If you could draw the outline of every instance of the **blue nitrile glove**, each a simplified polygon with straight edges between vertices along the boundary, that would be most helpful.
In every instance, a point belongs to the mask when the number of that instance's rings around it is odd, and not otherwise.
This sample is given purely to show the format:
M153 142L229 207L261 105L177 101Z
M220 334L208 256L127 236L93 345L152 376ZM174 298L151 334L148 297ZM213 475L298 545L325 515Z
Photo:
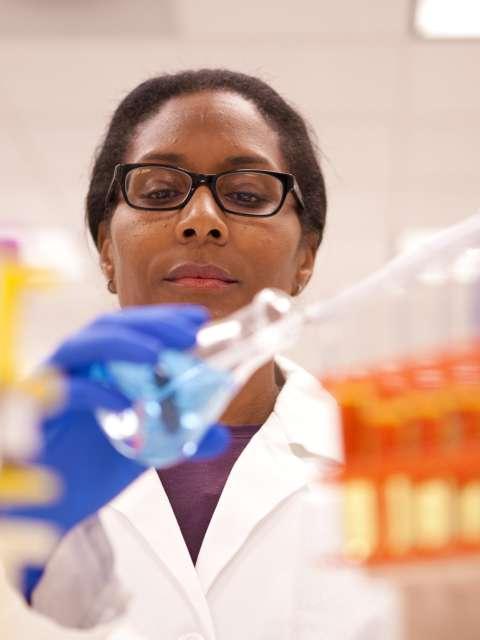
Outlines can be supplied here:
M49 359L48 364L61 371L65 375L67 383L67 396L61 408L54 414L43 419L44 447L36 462L54 470L61 478L65 490L60 500L50 505L25 508L8 508L8 515L36 518L55 524L62 532L66 532L79 522L97 511L116 496L144 471L145 467L117 452L97 423L94 412L100 408L115 411L121 411L131 406L131 401L112 385L107 388L88 378L88 371L92 364L119 361L155 364L163 348L183 350L193 346L198 328L209 318L204 308L187 305L163 305L143 307L134 307L103 316L64 342ZM228 442L227 431L219 426L213 426L201 442L195 458L206 458L222 453ZM42 573L30 568L26 574L25 594L30 593Z

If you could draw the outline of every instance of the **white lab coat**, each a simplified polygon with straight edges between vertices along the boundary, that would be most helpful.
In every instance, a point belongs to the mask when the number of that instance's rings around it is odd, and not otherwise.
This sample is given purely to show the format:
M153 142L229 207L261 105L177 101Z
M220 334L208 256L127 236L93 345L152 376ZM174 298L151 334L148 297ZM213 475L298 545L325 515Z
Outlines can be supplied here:
M62 540L33 596L34 609L62 626L87 630L80 634L63 630L64 635L54 635L52 624L48 638L124 638L117 629L126 629L146 640L297 640L301 639L352 640L393 637L380 630L389 604L384 594L366 587L360 574L327 566L313 575L304 567L302 549L310 533L304 514L304 498L312 491L312 459L320 466L339 463L341 450L335 402L311 375L283 359L278 360L287 380L268 419L246 447L232 469L205 536L196 566L192 562L173 512L155 470L149 470L93 518L80 525ZM322 517L318 517L312 535L322 537ZM21 607L16 603L17 616L21 616Z

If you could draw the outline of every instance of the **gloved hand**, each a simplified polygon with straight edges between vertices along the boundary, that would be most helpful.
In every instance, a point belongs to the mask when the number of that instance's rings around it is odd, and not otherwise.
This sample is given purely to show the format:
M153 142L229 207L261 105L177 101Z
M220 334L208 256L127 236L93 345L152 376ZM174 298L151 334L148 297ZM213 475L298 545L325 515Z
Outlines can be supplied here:
M67 382L67 393L62 407L54 414L44 418L42 422L44 447L36 462L52 469L62 478L64 490L59 500L51 505L26 508L9 508L8 515L35 518L51 522L64 532L95 512L115 497L145 470L144 466L119 454L111 444L95 419L95 411L102 408L119 412L131 406L131 401L111 384L108 388L88 378L88 371L93 364L115 361L155 364L162 348L183 350L193 346L198 328L209 318L205 309L188 305L164 305L130 308L102 316L62 344L49 359L48 364L64 374ZM228 440L227 431L218 425L208 431L194 457L203 458L221 453L226 447ZM30 572L24 592L30 592L39 577L38 572Z

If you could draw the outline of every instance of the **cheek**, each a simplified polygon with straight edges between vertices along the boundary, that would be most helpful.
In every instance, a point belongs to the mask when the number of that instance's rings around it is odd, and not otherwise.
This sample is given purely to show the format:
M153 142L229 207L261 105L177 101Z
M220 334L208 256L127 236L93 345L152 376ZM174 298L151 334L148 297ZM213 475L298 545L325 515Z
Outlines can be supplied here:
M133 291L141 291L148 286L148 276L152 255L156 255L162 248L162 241L171 232L168 221L160 223L156 221L156 231L152 234L151 223L137 218L134 222L126 215L118 215L117 219L113 218L111 227L112 249L118 291L128 292Z
M135 271L129 268L141 262L144 253L141 249L144 242L144 236L138 228L130 228L126 225L118 225L116 229L112 232L112 239L114 251L114 261L118 275L121 276L124 272Z
M138 216L132 217L130 210L126 211L119 209L112 220L111 229L111 234L114 250L114 257L119 265L124 262L130 264L132 260L135 262L142 262L149 254L151 249L159 244L169 231L169 220L161 221L149 219ZM152 223L155 222L155 231L152 230Z
M265 224L261 223L254 226L247 226L242 233L242 253L248 257L253 281L262 286L275 286L280 288L289 289L296 275L298 250L301 234L300 224L295 213L282 219L265 221Z

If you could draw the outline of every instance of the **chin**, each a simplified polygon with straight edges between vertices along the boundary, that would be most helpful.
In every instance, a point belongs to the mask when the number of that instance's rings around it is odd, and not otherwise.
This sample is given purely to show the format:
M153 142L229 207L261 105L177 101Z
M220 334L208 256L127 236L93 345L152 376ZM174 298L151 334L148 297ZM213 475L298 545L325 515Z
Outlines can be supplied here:
M139 302L123 305L121 306L129 306L147 304L188 304L199 305L207 308L213 320L223 318L247 303L247 301L235 305L232 300L222 300L217 296L212 300L212 296L196 293L185 293L174 295L159 294L149 297L148 301Z
M214 319L222 318L251 302L243 288L235 286L235 287L223 289L196 289L193 287L179 287L168 285L159 287L155 290L150 292L148 298L152 301L148 304L177 304L181 303L201 305L207 308Z

